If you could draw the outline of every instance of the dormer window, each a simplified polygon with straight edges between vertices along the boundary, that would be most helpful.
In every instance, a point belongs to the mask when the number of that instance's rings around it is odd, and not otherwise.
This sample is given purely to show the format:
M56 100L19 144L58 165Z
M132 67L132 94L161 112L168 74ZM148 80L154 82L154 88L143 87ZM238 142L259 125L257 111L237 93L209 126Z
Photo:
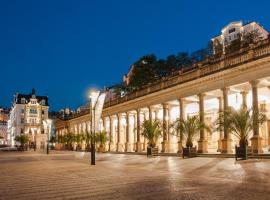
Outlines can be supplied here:
M44 107L45 103L45 100L43 100L45 99L41 100L40 104L41 102L41 106L42 104Z
M231 28L233 29L229 29L229 34L233 33L234 31L235 33L235 28Z
M22 104L25 104L26 102L25 98L22 98L21 101Z

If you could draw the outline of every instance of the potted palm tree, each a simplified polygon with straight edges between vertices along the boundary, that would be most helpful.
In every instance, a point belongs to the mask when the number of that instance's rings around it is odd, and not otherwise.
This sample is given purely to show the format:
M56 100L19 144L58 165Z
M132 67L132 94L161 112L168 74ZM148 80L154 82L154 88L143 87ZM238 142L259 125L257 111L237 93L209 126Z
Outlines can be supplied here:
M229 132L230 132L234 135L239 139L239 147L235 145L235 151L236 161L237 159L238 158L247 159L249 154L253 151L249 151L248 144L248 140L254 128L254 126L259 126L263 124L266 120L267 119L265 113L262 111L256 112L255 113L253 109L248 109L244 106L243 106L238 110L236 110L232 108L231 107L226 110L220 115L221 119L219 118L217 121L218 128L221 129L225 126L227 127ZM254 123L254 120L256 120L256 123Z
M183 119L179 118L175 121L174 125L174 129L178 132L183 134L186 138L186 147L182 147L183 151L182 154L183 158L186 157L192 157L196 156L197 151L197 147L193 147L193 141L195 137L195 136L199 134L200 130L204 129L209 132L210 132L210 128L204 123L200 121L199 116L193 116L191 117L186 118L188 119Z
M108 140L109 140L107 136L107 132L106 131L103 131L96 133L96 137L95 139L98 144L99 145L97 150L99 151L97 152L103 152L101 153L105 152L105 145Z
M29 137L26 135L19 135L15 137L15 141L20 143L20 148L18 149L22 151L27 150L27 144L29 140Z
M142 125L142 130L141 135L145 137L148 141L147 152L147 156L152 156L157 155L158 151L158 149L156 146L157 141L160 136L161 138L162 132L160 122L158 121L145 120Z

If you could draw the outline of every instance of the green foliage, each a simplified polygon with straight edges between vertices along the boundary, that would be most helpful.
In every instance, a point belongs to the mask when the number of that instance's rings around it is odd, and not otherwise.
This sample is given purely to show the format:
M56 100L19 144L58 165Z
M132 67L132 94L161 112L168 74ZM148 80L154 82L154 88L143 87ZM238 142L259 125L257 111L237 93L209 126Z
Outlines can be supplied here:
M264 112L263 111L255 112L251 109L247 109L246 107L242 107L238 110L236 110L230 107L226 110L221 113L220 112L219 118L218 118L216 123L219 130L224 130L224 127L227 127L228 132L230 132L236 136L239 140L240 145L246 145L248 144L248 140L254 128L261 125L265 122L267 118Z
M109 142L109 139L107 135L107 132L106 131L103 131L96 133L96 136L95 141L101 145L102 146L104 146L105 145L108 140Z
M26 135L17 135L14 140L17 142L19 142L22 149L24 149L25 145L29 142L29 137Z
M247 47L251 44L253 44L262 39L262 36L261 31L260 33L258 29L253 30L248 32L247 31L243 32L242 37L242 47Z
M141 135L145 137L148 141L149 146L153 148L156 146L156 141L157 143L158 138L162 136L162 132L161 125L159 121L153 121L153 122L149 120L145 120L142 125L142 130Z
M216 39L213 41L213 44L215 55L221 55L223 52L223 45L218 41L220 40Z
M180 133L182 133L186 138L186 146L188 147L192 147L194 138L200 131L200 130L204 129L209 132L210 132L210 127L208 126L204 123L200 122L199 116L191 116L193 117L188 117L185 121L185 119L178 118L173 125L174 129L173 133L177 132L175 133L180 137L181 137Z
M239 50L241 47L242 46L241 37L240 35L237 35L237 38L235 40L231 41L231 43L225 47L225 52L228 53L232 53Z
M149 83L154 81L155 79L156 74L155 71L155 66L157 62L156 56L154 55L146 55L141 58L136 62L134 64L132 75L130 79L129 87L135 89L139 89L143 86L148 84Z

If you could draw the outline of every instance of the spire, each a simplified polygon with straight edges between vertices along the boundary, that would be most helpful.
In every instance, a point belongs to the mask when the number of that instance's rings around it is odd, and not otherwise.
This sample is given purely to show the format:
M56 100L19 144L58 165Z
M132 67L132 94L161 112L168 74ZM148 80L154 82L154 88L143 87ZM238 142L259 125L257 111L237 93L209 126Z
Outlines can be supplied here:
M36 92L34 88L32 90L32 95L31 93L32 97L32 98L36 98Z
M32 90L32 95L35 95L36 92L34 88Z

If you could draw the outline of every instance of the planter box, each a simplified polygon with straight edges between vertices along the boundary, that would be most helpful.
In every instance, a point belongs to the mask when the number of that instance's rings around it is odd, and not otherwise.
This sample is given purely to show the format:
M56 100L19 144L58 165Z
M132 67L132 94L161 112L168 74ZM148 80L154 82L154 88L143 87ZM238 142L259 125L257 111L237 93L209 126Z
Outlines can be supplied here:
M186 158L196 157L197 155L197 148L195 147L185 147L187 148L184 147L182 148L183 150L182 156L183 158L188 157Z
M147 147L147 157L150 156L158 156L158 149L156 146L155 148Z
M240 158L244 160L248 159L248 156L252 155L252 147L246 146L239 147L235 146L235 159L238 160L236 159Z

